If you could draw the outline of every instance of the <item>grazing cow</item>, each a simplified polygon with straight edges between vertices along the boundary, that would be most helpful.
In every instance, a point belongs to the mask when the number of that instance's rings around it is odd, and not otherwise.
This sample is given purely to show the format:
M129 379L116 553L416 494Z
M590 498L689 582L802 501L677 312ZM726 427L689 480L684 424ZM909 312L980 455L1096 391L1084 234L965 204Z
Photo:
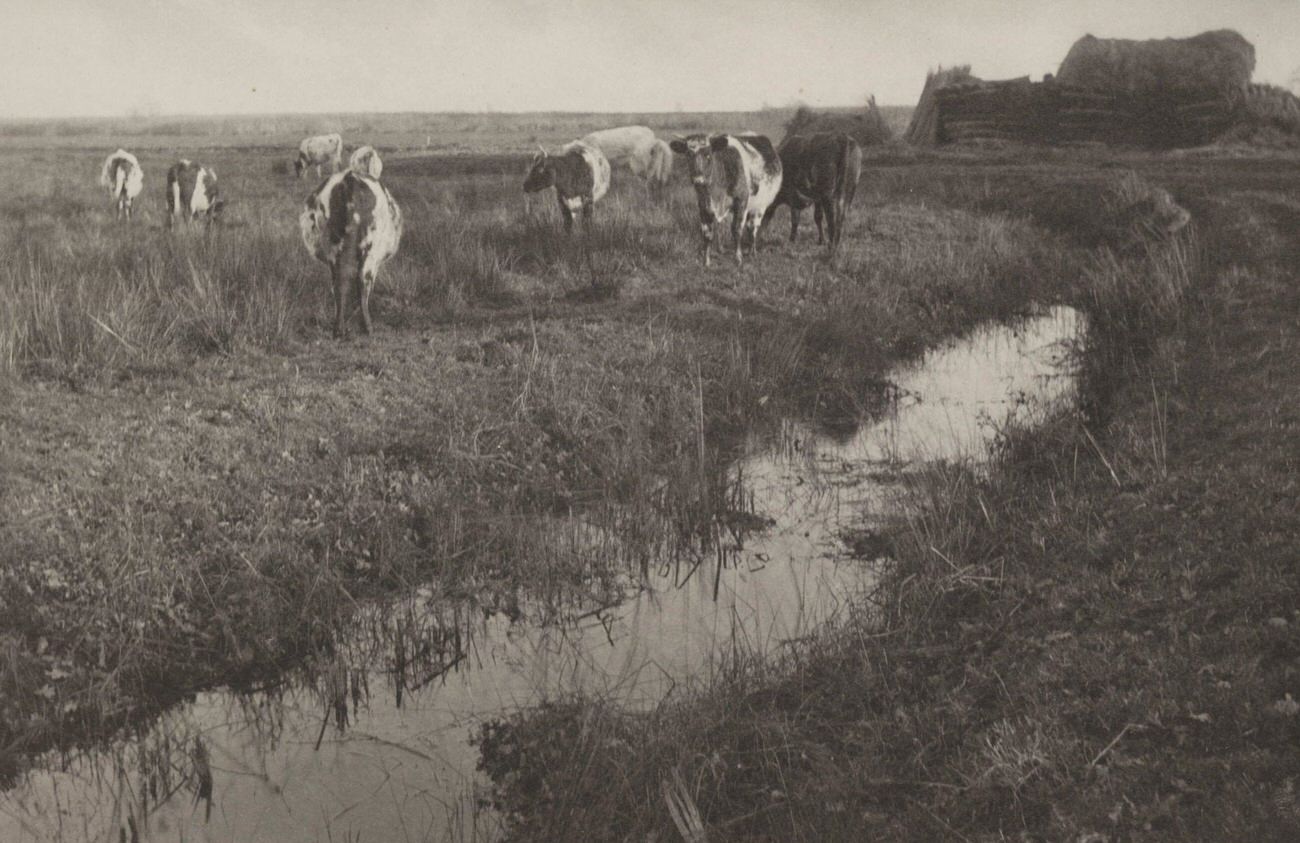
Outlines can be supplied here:
M133 199L141 192L143 184L143 172L135 156L120 148L106 159L100 175L100 184L108 190L115 203L115 218L131 219Z
M608 160L612 168L625 167L633 175L645 181L652 194L658 194L666 184L671 174L672 156L667 143L656 138L652 130L643 126L625 126L616 128L596 131L583 137L580 142L600 150Z
M397 252L403 229L403 219L400 209L385 187L375 178L349 170L331 176L307 198L300 220L301 235L307 251L331 268L335 307L334 335L345 335L345 302L349 295L360 311L363 332L369 334L373 330L368 301L379 270Z
M169 229L177 219L188 223L200 218L207 222L219 221L225 202L218 197L217 177L214 170L183 158L167 171L166 199Z
M782 163L770 140L765 136L753 134L734 135L722 134L717 135L694 134L672 140L671 150L688 158L691 177L697 196L704 262L708 266L717 224L731 214L731 227L737 265L741 264L743 232L747 229L752 233L751 256L757 253L759 227L766 211L780 190L782 182Z
M857 141L843 132L825 132L802 136L793 136L784 140L778 150L784 172L781 188L765 215L764 225L770 220L779 206L788 204L791 215L791 243L796 239L801 210L813 204L819 244L824 243L823 218L829 230L829 248L833 252L838 248L848 210L854 198L862 169L862 150Z
M349 159L349 169L360 174L369 176L375 179L379 179L382 173L383 163L377 151L372 146L366 145L354 150Z
M300 144L298 155L294 165L297 176L301 178L307 169L315 165L318 178L322 176L322 165L329 163L333 172L337 172L342 168L343 142L341 134L333 133L305 138Z
M581 209L585 227L590 225L594 203L604 196L610 185L610 163L601 151L580 141L569 143L558 155L550 155L543 149L534 157L530 171L523 185L524 192L533 193L554 186L567 233L572 231L574 213Z

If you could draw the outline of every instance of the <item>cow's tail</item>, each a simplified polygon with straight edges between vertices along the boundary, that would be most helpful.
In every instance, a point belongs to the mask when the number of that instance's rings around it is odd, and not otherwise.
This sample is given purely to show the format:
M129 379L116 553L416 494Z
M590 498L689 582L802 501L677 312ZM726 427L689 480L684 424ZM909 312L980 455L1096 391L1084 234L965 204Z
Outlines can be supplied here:
M673 165L673 155L669 144L661 139L656 139L650 150L650 160L647 176L647 180L653 191L657 192L663 190L669 182Z

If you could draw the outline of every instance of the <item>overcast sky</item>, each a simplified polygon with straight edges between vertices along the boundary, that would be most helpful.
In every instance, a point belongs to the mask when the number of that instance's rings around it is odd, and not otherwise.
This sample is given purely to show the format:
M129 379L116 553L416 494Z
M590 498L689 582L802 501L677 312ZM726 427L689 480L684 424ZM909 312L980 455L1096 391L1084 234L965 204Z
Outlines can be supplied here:
M1300 72L1300 0L622 0L390 0L346 3L333 0L0 0L0 116L42 116L343 111L734 110L804 101L814 105L854 105L873 92L882 104L912 104L929 67L970 62L979 77L1003 78L1054 71L1071 43L1082 34L1140 38L1190 35L1211 28L1234 27L1257 47L1256 80L1288 85Z

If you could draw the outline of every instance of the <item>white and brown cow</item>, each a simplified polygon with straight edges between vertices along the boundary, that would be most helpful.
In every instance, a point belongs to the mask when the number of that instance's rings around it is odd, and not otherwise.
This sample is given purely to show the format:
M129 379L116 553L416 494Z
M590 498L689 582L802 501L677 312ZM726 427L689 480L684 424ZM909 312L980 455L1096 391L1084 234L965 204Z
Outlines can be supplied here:
M349 159L349 169L360 174L369 176L375 179L380 179L383 166L381 158L375 148L369 145L364 145L353 151Z
M743 235L747 229L752 236L751 256L757 252L759 227L767 209L778 195L782 181L782 164L769 138L758 134L716 135L693 134L672 141L671 150L687 158L698 204L704 262L708 266L717 224L730 215L736 263L741 264Z
M318 178L322 176L322 165L330 164L332 173L336 173L342 168L343 152L343 141L341 135L336 133L307 137L300 143L298 155L294 165L297 176L301 178L309 167L315 166Z
M657 138L650 128L642 126L625 126L591 132L579 141L600 150L606 157L612 168L626 168L631 174L644 181L652 195L658 194L668 182L672 167L672 153L667 143Z
M181 159L170 168L167 173L166 196L169 229L178 220L188 223L202 219L206 224L219 220L225 203L218 195L217 177L213 170L188 159Z
M610 163L600 150L581 141L575 141L565 146L559 154L550 155L543 149L534 157L530 171L523 185L524 192L532 193L554 187L563 219L566 233L572 230L574 212L582 211L585 226L589 226L592 218L594 203L604 196L610 186Z
M136 157L123 149L119 149L107 158L101 171L100 184L107 189L114 202L116 218L130 219L132 214L132 205L134 198L140 194L143 184L143 172Z
M335 336L345 335L346 302L350 298L360 310L362 329L367 335L373 330L368 301L379 270L397 252L403 229L403 217L397 204L379 181L366 175L347 170L330 177L307 198L300 220L301 235L306 248L316 258L330 267L335 301Z

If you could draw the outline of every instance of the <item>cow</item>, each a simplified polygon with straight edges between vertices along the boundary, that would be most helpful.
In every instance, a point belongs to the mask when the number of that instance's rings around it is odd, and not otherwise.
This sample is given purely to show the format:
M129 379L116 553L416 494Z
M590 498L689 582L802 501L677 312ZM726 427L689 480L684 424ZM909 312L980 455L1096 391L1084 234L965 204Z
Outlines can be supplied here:
M857 141L844 132L825 132L802 136L798 135L785 138L778 151L783 167L783 180L776 198L766 211L763 223L767 224L781 205L790 206L791 222L790 241L796 240L801 211L812 204L818 233L818 245L827 241L832 254L838 249L848 209L853 201L862 170L862 150ZM823 234L823 219L828 229L828 239Z
M140 194L143 184L143 173L136 156L120 148L106 159L101 171L100 184L107 189L115 204L115 218L130 220L132 213L132 205L134 198Z
M770 140L765 136L754 134L719 134L710 136L698 133L674 139L669 146L673 151L687 158L691 177L697 197L704 264L708 266L717 224L731 214L731 227L737 265L742 264L742 245L744 230L749 229L752 238L751 257L757 253L759 226L768 208L779 192L782 182L782 163Z
M322 166L327 163L331 165L331 172L336 173L342 168L343 142L341 134L333 133L305 138L300 144L297 158L294 165L297 176L301 178L308 168L315 165L318 178L322 176Z
M353 151L349 159L349 170L377 179L381 177L383 164L378 152L371 146L365 145Z
M526 193L534 193L554 186L567 234L572 231L574 213L581 210L584 220L584 227L588 227L592 218L594 203L604 196L610 186L610 163L600 150L581 141L575 141L565 146L558 155L550 155L544 149L534 156L530 170L522 188Z
M350 170L329 176L307 199L299 220L302 239L309 253L330 267L335 303L334 336L339 337L346 335L345 322L346 300L350 297L360 311L362 331L368 335L373 331L368 301L380 268L397 253L403 230L403 217L399 207L385 187L375 178Z
M219 220L225 204L224 200L218 197L217 177L213 170L187 159L181 159L167 171L166 200L169 228L179 219L187 224L201 218L206 224Z
M626 126L592 132L580 139L580 142L600 150L608 160L612 168L625 168L633 175L644 181L652 195L657 195L668 182L672 166L672 155L667 143L657 138L651 129L643 126Z

